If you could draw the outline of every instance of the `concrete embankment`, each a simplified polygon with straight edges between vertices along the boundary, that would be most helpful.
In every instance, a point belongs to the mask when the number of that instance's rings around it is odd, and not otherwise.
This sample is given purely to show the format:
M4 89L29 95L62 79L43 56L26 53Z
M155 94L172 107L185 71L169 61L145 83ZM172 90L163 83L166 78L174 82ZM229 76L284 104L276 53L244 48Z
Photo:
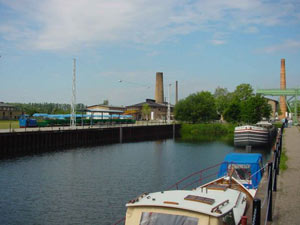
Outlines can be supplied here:
M0 133L0 158L5 158L36 153L41 153L49 151L85 146L91 146L116 143L141 141L163 139L175 137L179 135L180 124L174 125L138 126L106 128L75 129L71 130L56 130L20 132Z
M278 181L278 192L276 196L275 203L275 207L273 219L273 224L278 225L296 225L300 224L300 160L300 133L297 127L292 127L290 128L286 128L284 134L283 148L286 152L288 158L287 165L288 168L284 171L280 173Z

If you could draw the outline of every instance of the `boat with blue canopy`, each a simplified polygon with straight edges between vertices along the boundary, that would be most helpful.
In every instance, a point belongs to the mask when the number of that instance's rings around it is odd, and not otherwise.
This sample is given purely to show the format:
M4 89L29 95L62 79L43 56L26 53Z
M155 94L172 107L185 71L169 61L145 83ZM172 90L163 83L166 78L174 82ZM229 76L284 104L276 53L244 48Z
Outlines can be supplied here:
M192 189L192 190L181 189L177 188L179 184L195 176L204 178L202 173L215 168L215 166L196 172L185 178L175 184L176 190L171 190L152 193L145 193L130 201L126 204L127 210L126 217L116 223L117 224L125 220L125 225L156 225L160 224L171 225L187 224L192 225L237 225L241 223L242 217L251 204L256 193L259 184L262 178L263 169L262 164L262 155L249 153L229 153L220 165L219 172L214 175L217 175L217 179ZM189 183L194 184L195 182Z
M219 172L218 177L222 177L229 174L228 173L229 171L233 171L232 174L233 177L242 182L245 187L249 189L257 189L262 177L262 155L257 153L230 153L225 157L224 161L221 165Z

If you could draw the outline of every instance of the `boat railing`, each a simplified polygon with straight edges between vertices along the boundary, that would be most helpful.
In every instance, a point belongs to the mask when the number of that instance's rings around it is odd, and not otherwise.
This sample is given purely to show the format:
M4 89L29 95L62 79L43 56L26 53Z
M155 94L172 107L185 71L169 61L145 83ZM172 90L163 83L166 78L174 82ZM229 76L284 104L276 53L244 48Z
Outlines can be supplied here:
M198 186L208 182L214 179L216 179L219 172L219 168L222 163L219 163L215 165L209 167L193 173L185 177L174 184L168 187L167 190L173 190L171 189L181 190L193 188L195 188L196 184Z
M174 184L168 187L167 190L171 190L174 189L179 190L183 190L195 188L200 186L213 180L218 178L219 170L221 165L225 166L227 168L227 172L223 174L222 175L222 176L226 176L230 174L232 175L232 172L230 171L231 165L235 165L239 163L233 162L223 162L217 164L201 170L193 173L183 178ZM246 182L249 188L254 188L252 181L252 179L254 179L258 182L256 177L254 175L258 172L260 172L265 168L261 168L260 170L253 174L245 168L241 167L242 168L238 168L243 171L245 175L242 180L240 177L239 180Z

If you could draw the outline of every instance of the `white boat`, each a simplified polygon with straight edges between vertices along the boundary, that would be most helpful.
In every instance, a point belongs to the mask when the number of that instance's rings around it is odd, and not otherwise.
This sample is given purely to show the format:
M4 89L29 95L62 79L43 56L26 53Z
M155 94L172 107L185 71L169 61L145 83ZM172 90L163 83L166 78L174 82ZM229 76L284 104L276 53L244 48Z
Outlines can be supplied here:
M218 178L204 185L202 185L192 190L173 190L151 193L145 193L126 204L127 210L126 214L125 225L225 225L238 225L247 208L247 205L251 204L257 189L258 184L261 178L261 154L251 154L235 153L226 156L225 160L222 164L219 171ZM199 173L194 173L199 178ZM175 184L177 188L179 183Z
M269 145L272 141L274 138L276 134L276 128L270 123L266 121L261 121L254 125L249 125L239 126L235 128L234 133L234 145L237 146L260 146Z

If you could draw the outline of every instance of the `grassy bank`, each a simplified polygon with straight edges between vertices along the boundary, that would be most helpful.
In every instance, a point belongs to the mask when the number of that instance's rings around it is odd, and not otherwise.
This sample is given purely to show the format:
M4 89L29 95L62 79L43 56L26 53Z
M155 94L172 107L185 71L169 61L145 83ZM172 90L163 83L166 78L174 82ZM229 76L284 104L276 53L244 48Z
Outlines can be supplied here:
M282 126L282 122L276 122L275 124L274 122L274 126L277 128L281 128Z
M284 147L280 157L280 170L284 171L288 168L287 163L288 158L286 154L286 150Z
M5 120L0 120L0 129L10 129L11 126L12 130L14 128L19 128L19 122L17 121L11 120L13 121Z
M234 131L235 125L231 124L182 124L181 131L181 139L184 141L201 141L220 140L232 142L233 140Z

